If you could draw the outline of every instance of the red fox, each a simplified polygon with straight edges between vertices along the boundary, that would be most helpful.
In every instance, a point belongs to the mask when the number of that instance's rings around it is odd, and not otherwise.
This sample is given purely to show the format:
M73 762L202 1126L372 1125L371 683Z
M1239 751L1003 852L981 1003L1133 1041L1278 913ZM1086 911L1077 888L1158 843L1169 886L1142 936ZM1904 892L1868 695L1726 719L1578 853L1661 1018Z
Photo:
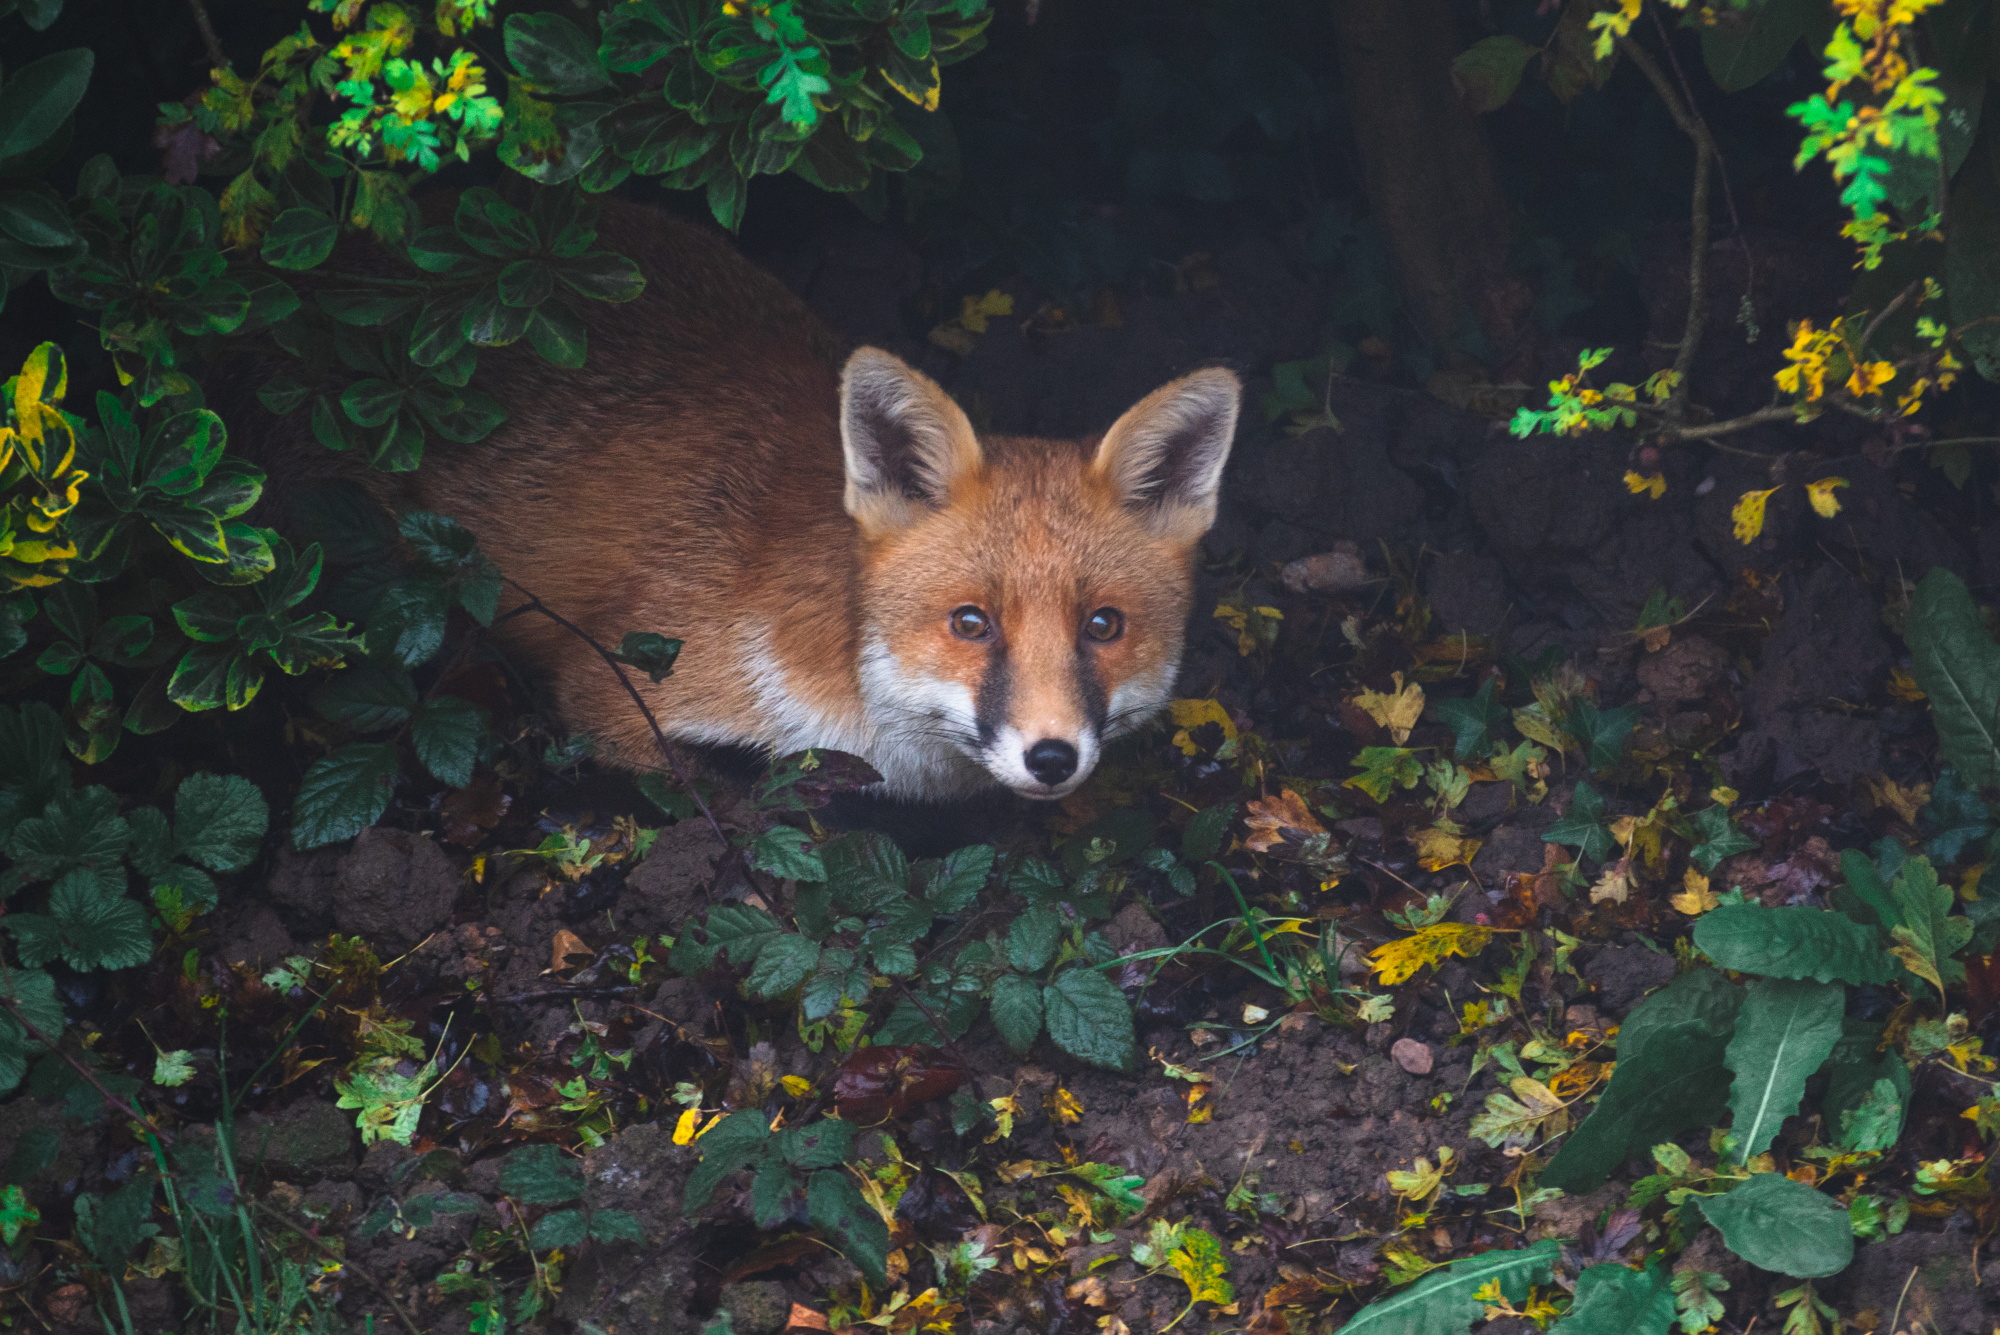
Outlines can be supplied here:
M881 772L883 796L949 800L1001 785L1031 799L1060 799L1091 774L1105 741L1139 724L1167 703L1180 658L1197 542L1213 523L1242 388L1230 370L1200 369L1149 394L1093 442L980 435L940 386L887 351L863 346L841 361L835 339L794 295L715 235L647 209L607 207L603 243L637 259L649 285L634 303L590 311L590 362L579 372L548 371L516 351L490 358L493 390L511 417L488 441L435 454L413 478L415 504L458 518L505 574L607 645L633 630L657 630L686 642L672 676L638 686L668 736L789 752L817 746L858 754ZM549 674L560 714L614 763L649 769L658 762L650 731L609 668L582 642L543 617L512 619L508 633Z

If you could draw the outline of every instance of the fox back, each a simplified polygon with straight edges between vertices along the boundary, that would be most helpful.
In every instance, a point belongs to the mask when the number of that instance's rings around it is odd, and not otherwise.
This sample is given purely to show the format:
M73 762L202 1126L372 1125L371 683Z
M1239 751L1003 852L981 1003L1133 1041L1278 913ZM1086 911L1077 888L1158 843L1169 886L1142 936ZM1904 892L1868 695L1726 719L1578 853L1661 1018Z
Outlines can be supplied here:
M679 739L790 751L822 746L861 755L883 774L886 795L946 799L1001 785L1032 798L1062 797L1089 775L1106 740L1139 724L1167 702L1181 653L1197 542L1214 520L1217 488L1233 434L1241 386L1228 370L1201 370L1151 393L1093 442L978 435L957 405L931 380L884 350L863 347L842 360L836 340L793 295L711 233L646 209L607 207L603 243L638 260L648 284L639 300L589 311L590 361L580 372L549 371L515 348L489 355L487 383L510 417L487 441L434 453L412 480L412 503L459 519L509 578L605 645L634 630L661 631L686 643L671 677L635 683L666 733ZM548 675L561 716L617 764L656 766L651 732L610 668L585 643L544 617L514 617L506 632Z

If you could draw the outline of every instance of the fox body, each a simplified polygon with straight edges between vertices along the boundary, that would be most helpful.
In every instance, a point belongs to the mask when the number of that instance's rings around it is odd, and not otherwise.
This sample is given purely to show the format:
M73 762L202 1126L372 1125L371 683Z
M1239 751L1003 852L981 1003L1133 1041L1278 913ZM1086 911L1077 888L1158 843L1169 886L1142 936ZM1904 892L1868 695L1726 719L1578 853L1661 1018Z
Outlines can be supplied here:
M1031 798L1061 798L1089 775L1106 740L1153 715L1168 699L1181 652L1197 541L1213 522L1219 479L1233 435L1241 385L1228 370L1201 370L1151 393L1094 442L979 435L947 393L890 353L865 347L847 356L799 300L713 235L655 212L614 205L605 218L606 243L640 262L648 288L633 304L590 311L591 358L583 371L550 373L509 350L492 385L510 420L487 442L434 455L414 477L412 502L460 520L507 576L606 645L634 630L659 630L686 642L671 677L635 683L668 736L789 752L815 746L859 754L882 774L885 795L936 800L1003 786ZM510 620L507 633L548 673L562 718L626 766L655 764L651 731L609 667L583 642L542 616Z

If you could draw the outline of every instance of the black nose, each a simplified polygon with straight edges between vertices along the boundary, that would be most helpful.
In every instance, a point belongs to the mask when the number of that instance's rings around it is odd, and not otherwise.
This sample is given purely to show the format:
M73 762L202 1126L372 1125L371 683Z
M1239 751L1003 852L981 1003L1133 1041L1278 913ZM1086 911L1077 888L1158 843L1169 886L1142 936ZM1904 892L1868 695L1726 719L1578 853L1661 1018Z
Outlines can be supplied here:
M1037 780L1048 786L1058 785L1075 773L1078 763L1077 749L1068 742L1055 739L1044 739L1037 742L1026 751L1024 759L1026 767Z

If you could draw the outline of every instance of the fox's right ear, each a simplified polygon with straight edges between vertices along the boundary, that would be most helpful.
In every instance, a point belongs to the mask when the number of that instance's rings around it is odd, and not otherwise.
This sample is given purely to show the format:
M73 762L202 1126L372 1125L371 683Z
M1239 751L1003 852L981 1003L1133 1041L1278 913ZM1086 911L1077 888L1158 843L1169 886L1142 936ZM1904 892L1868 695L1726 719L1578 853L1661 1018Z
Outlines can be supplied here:
M893 354L867 346L852 353L841 375L841 429L846 469L845 508L871 538L914 523L922 508L942 506L956 480L978 469L982 456L973 428L961 409L937 384Z

